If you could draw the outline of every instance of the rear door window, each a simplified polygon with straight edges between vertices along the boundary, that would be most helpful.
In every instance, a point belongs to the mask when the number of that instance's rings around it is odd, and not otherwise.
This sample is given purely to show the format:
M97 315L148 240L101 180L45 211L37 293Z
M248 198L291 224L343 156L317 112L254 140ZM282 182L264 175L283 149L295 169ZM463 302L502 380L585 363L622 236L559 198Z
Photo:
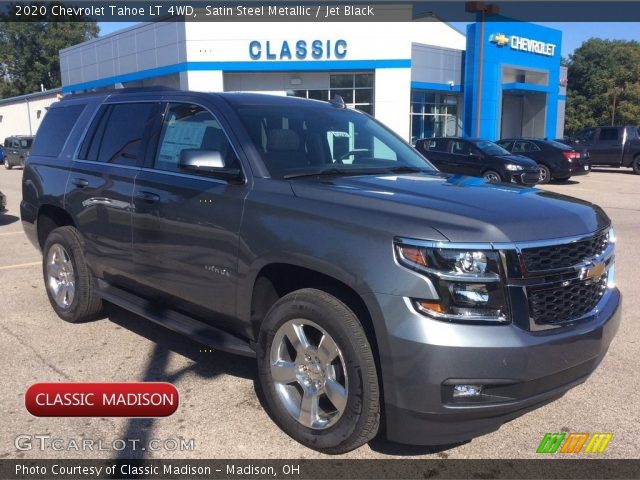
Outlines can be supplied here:
M619 129L615 128L601 128L600 132L599 141L608 142L613 141L617 141L619 137Z
M136 166L142 164L142 156L144 151L142 143L145 132L154 118L154 114L158 108L158 103L124 103L103 106L88 133L78 158L89 160L123 165Z
M496 143L507 150L511 151L513 148L513 142L511 141L498 141Z
M534 143L527 141L515 141L512 151L514 153L523 153L539 151L540 149Z
M33 143L32 155L38 156L55 157L60 154L70 133L84 109L85 104L78 104L74 105L53 107L47 112L39 129L35 140Z

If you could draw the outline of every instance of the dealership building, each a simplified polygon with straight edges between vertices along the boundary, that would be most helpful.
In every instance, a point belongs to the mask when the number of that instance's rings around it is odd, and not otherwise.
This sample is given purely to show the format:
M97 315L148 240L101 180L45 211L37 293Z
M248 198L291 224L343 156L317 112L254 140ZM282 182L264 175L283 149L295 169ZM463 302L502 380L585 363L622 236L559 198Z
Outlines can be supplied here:
M563 136L566 70L560 66L561 32L530 23L510 22L471 23L465 35L444 22L431 18L424 21L385 23L345 22L337 23L165 22L141 24L62 50L60 59L63 93L112 88L161 85L176 88L210 92L241 91L297 96L325 101L339 93L348 106L370 113L408 140L429 136L456 135L496 139L511 136L559 137Z

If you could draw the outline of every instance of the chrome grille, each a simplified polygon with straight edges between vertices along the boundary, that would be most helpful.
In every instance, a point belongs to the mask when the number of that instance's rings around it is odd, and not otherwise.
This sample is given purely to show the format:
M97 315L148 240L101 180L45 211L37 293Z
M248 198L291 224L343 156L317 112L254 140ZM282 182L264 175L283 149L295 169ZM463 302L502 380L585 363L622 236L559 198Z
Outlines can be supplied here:
M583 316L595 308L605 292L607 283L607 274L597 279L583 280L575 280L571 282L550 288L529 288L527 294L528 298L530 315L534 322L539 325L555 325L570 322Z
M604 230L587 239L565 244L547 246L530 248L524 248L521 253L526 267L529 272L544 271L562 269L574 266L582 263L585 259L589 259L602 254L606 249L608 245L608 231Z

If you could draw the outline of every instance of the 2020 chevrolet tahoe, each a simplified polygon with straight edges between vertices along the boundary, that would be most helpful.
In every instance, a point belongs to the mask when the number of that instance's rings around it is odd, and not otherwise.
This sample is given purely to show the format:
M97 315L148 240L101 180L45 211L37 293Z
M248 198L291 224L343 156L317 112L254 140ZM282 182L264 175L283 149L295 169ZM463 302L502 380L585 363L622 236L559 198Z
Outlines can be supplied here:
M43 252L43 274L50 303L60 317L72 323L99 316L104 301L111 302L213 347L257 358L260 383L272 418L286 433L311 448L334 454L357 448L375 436L383 423L390 440L418 444L447 444L498 429L502 423L557 398L587 378L604 356L620 322L620 294L614 284L615 239L608 216L596 205L532 188L438 172L424 157L370 116L344 107L342 103L237 93L205 94L174 90L125 90L66 97L51 107L38 133L24 173L21 212L25 233Z

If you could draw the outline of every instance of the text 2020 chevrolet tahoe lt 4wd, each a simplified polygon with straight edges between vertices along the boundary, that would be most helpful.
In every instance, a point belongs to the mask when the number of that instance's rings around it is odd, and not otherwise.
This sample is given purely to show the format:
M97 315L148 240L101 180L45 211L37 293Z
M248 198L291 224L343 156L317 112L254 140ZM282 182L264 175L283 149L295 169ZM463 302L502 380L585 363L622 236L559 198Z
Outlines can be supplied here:
M67 97L51 107L39 131L23 176L22 222L30 240L43 250L43 275L51 305L62 319L74 322L97 316L106 300L220 349L256 357L266 404L278 425L301 444L335 454L356 448L376 435L382 422L391 441L420 444L447 444L495 430L504 422L552 400L586 379L605 355L620 319L620 294L614 285L614 238L610 220L600 208L586 202L522 186L486 183L484 179L442 174L400 138L366 114L347 109L337 100L331 103L251 94L209 94L163 90L125 90Z

